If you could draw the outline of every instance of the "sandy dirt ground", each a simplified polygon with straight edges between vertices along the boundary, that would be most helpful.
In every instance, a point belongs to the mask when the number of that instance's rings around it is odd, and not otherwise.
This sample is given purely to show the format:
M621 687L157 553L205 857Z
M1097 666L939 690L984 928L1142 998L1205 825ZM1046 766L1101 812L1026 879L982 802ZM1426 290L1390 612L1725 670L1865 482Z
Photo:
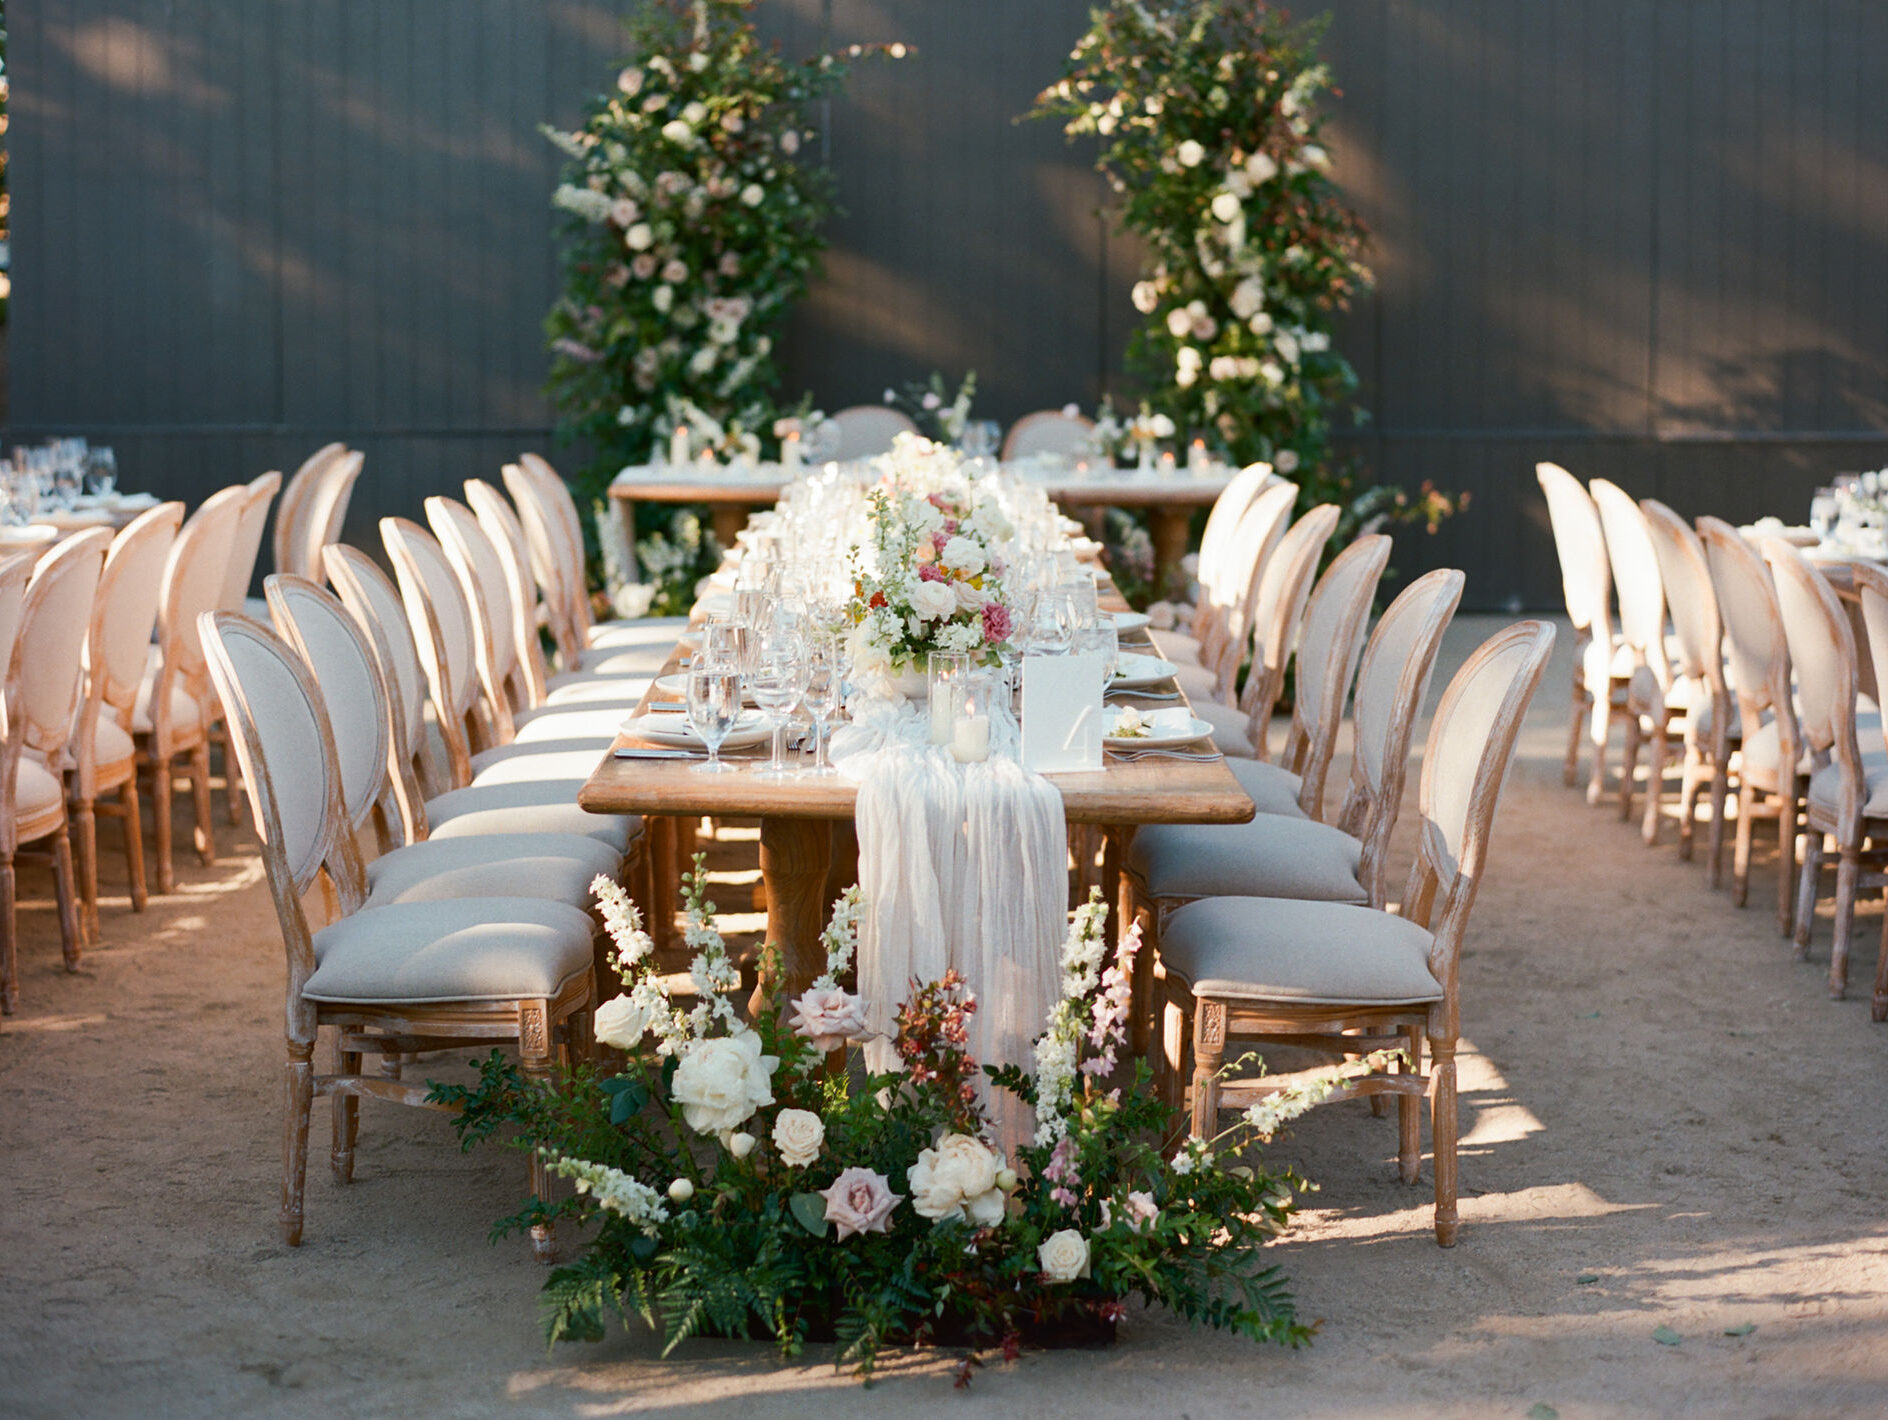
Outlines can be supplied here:
M520 1241L488 1244L485 1231L523 1192L521 1161L498 1150L461 1155L442 1116L368 1103L355 1182L341 1187L323 1166L326 1123L318 1112L303 1247L277 1240L281 946L252 835L227 829L217 866L182 865L179 892L131 915L114 825L104 826L103 940L75 976L61 971L48 874L22 869L22 1011L0 1026L0 1413L11 1416L606 1416L610 1415L1351 1416L1879 1415L1888 1410L1888 1028L1868 1020L1880 905L1859 914L1851 1000L1827 998L1827 904L1810 963L1797 963L1774 925L1766 829L1749 910L1739 911L1666 841L1657 848L1559 782L1566 674L1564 642L1524 737L1463 965L1463 1233L1453 1251L1434 1246L1427 1189L1394 1180L1394 1125L1356 1102L1314 1112L1273 1150L1321 1185L1276 1253L1319 1337L1300 1352L1261 1348L1137 1310L1110 1352L1036 1354L985 1369L967 1394L952 1391L948 1356L895 1356L869 1390L816 1353L783 1367L763 1344L691 1343L666 1360L642 1331L546 1354L534 1306L543 1273ZM1495 622L1467 618L1452 631L1445 674ZM738 871L746 845L726 844L716 860Z

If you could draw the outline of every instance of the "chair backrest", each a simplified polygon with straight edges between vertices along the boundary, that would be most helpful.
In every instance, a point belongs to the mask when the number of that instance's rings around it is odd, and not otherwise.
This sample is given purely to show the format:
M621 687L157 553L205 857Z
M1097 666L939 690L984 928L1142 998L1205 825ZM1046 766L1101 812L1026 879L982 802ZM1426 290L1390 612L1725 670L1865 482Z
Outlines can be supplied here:
M15 649L25 613L25 593L37 558L30 552L0 559L0 853L11 854L17 846L18 820L14 811L18 767L24 744L14 730L20 717L13 702L19 690L12 672Z
M1260 582L1287 531L1298 491L1295 485L1281 482L1265 486L1252 500L1228 536L1221 562L1223 569L1207 602L1211 613L1201 636L1201 664L1215 672L1217 693L1228 697L1248 641Z
M1877 564L1857 561L1849 567L1860 604L1864 629L1872 663L1885 669L1880 674L1888 675L1888 572ZM1884 741L1888 743L1888 726L1884 726Z
M574 538L564 504L569 495L562 481L542 458L524 453L518 464L505 466L502 478L518 509L530 553L533 570L543 592L551 631L566 669L574 668L586 645L590 622L580 528Z
M1202 532L1199 556L1199 580L1203 589L1215 589L1223 572L1221 566L1234 530L1252 503L1274 478L1270 464L1256 463L1243 469L1231 479L1214 501Z
M503 565L473 511L461 501L435 495L425 500L426 516L459 583L473 622L477 670L499 739L510 740L515 732L512 718L514 685L519 678L516 618Z
M113 535L105 528L92 528L61 541L39 558L26 587L19 628L12 649L8 675L8 737L58 770L71 738L82 692L82 667L98 584Z
M318 481L311 486L303 510L300 547L296 555L297 566L290 569L295 575L318 576L323 568L322 549L339 541L353 489L363 469L365 455L359 451L348 451L328 465Z
M1862 804L1866 796L1856 724L1858 684L1857 660L1852 628L1828 582L1798 549L1779 539L1764 539L1761 552L1769 565L1796 679L1799 727L1805 744L1819 766L1832 759L1839 767L1838 822L1847 827L1859 827Z
M171 723L176 688L181 687L200 707L207 722L214 708L199 632L200 614L220 608L227 584L230 549L248 492L246 485L232 485L213 494L187 519L171 545L159 601L155 638L162 658L151 704L153 735L160 755L172 753L177 727Z
M323 700L304 662L281 637L239 612L206 612L198 630L243 773L244 788L263 842L263 853L288 959L288 1035L291 1040L312 1041L315 1011L300 994L316 965L303 899L325 867L343 913L354 911L365 897L365 870L343 811L341 774Z
M1322 820L1325 782L1376 590L1391 552L1391 538L1382 534L1363 534L1337 556L1314 587L1307 602L1297 656L1297 676L1290 735L1280 763L1301 778L1300 806L1312 817Z
M1717 518L1700 517L1696 526L1710 571L1721 622L1730 684L1734 687L1746 736L1753 732L1767 712L1777 720L1780 740L1779 767L1797 762L1801 737L1792 701L1789 647L1771 574L1759 551L1731 525Z
M1334 824L1363 843L1360 877L1374 906L1382 907L1386 899L1386 869L1391 836L1398 819L1406 780L1410 742L1428 690L1441 640L1459 603L1466 577L1457 569L1436 569L1417 579L1392 602L1371 633L1357 675L1353 717L1353 752L1350 783Z
M518 650L517 659L530 705L542 703L546 693L547 673L539 634L540 618L539 588L532 572L528 544L517 512L499 489L482 480L474 479L465 482L466 497L502 566L514 619L513 628Z
M1700 540L1689 524L1664 503L1649 498L1640 502L1647 532L1652 540L1679 653L1679 663L1672 667L1676 674L1702 681L1722 703L1727 695L1723 675L1722 624L1708 561Z
M1283 687L1285 669L1296 644L1312 578L1324 546L1336 528L1340 511L1335 504L1322 504L1306 513L1288 530L1261 571L1252 609L1252 668L1240 697L1240 707L1248 713L1250 738L1261 760L1269 754L1266 742L1270 718Z
M396 795L408 795L411 801L402 803L409 841L424 837L423 786L432 783L425 756L425 706L428 695L426 676L400 592L376 563L360 550L337 543L324 551L325 571L375 654L391 710L391 751L396 761L392 774Z
M1427 740L1419 793L1420 831L1418 852L1400 910L1403 915L1430 928L1433 935L1429 966L1445 991L1446 1030L1455 1033L1457 971L1462 937L1483 874L1494 817L1523 717L1551 651L1555 630L1543 622L1520 622L1497 633L1476 650L1444 690Z
M270 470L248 483L229 551L229 564L222 602L224 609L241 609L254 574L271 504L282 483L282 474Z
M831 416L831 422L838 426L838 440L832 459L841 462L866 458L889 452L898 433L918 433L916 422L901 411L884 405L858 405L845 408Z
M276 574L265 581L265 593L276 630L301 656L322 696L337 755L343 810L350 829L358 835L379 807L384 812L398 765L391 748L394 735L392 707L368 637L339 598L309 579ZM398 841L407 842L403 809Z
M1619 609L1618 637L1632 652L1636 663L1650 666L1661 687L1669 686L1671 673L1664 650L1665 598L1655 546L1638 503L1617 486L1604 479L1593 479L1590 486L1604 532Z
M1594 635L1610 630L1611 573L1604 532L1594 500L1574 476L1556 463L1536 463L1536 475L1544 494L1561 569L1567 612L1576 632Z
M128 726L146 666L167 564L186 510L183 502L167 502L145 511L116 534L105 561L85 653L89 698L116 711L119 719Z
M286 481L277 505L272 540L272 570L306 575L306 569L293 566L294 561L301 556L306 540L302 532L308 495L331 463L346 452L345 444L333 442L316 449Z
M479 692L475 631L471 613L452 567L436 540L424 529L404 518L382 518L381 532L391 560L447 752L451 779L455 786L469 781L471 748L467 723Z
M1004 440L1000 456L1004 461L1040 455L1058 455L1076 457L1088 452L1094 421L1080 414L1057 410L1042 410L1023 415L1011 426Z

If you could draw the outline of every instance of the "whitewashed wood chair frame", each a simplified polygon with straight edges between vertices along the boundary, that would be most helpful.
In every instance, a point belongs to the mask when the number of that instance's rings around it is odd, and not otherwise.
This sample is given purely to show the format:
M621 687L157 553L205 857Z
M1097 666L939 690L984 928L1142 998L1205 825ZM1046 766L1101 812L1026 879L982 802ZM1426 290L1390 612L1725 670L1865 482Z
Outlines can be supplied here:
M471 754L491 742L491 735L475 714L480 688L475 634L470 611L450 564L436 540L426 530L406 519L387 517L380 524L434 707L438 731L446 751L449 778L454 785L467 782L471 775Z
M46 842L54 873L65 968L76 971L85 946L63 775L83 691L82 657L99 579L112 536L107 529L93 528L65 539L40 556L26 585L9 657L5 683L5 739L0 751L0 799L8 808L0 834L0 911L6 939L0 954L0 1006L16 1009L19 989L14 924L14 868L23 844Z
M1738 800L1732 868L1733 903L1740 908L1747 904L1753 822L1762 818L1778 824L1777 916L1782 935L1793 934L1797 826L1809 776L1796 771L1803 745L1794 707L1788 644L1769 569L1757 549L1730 524L1706 515L1696 525L1710 570L1724 632L1724 647L1735 691L1742 742L1732 757ZM1721 851L1721 839L1715 832L1711 843L1714 869Z
M1865 632L1875 665L1888 668L1888 573L1876 564L1859 562L1850 569L1859 598ZM1885 912L1878 963L1871 1004L1871 1018L1877 1022L1888 1020L1888 913Z
M491 719L493 739L500 744L515 737L514 709L529 707L529 691L521 665L509 586L497 554L472 510L462 502L439 495L424 500L428 522L453 572L471 617L477 672Z
M1261 570L1253 603L1249 669L1237 706L1246 719L1246 734L1256 759L1269 761L1270 721L1283 689L1287 665L1296 649L1302 620L1321 552L1337 527L1340 510L1332 503L1312 508L1291 526Z
M523 681L526 706L534 708L543 703L549 694L549 672L539 634L546 618L537 581L532 573L529 546L518 512L500 490L484 480L472 479L465 483L466 498L497 555L509 593L512 616L512 634L518 648L518 669Z
M0 557L0 1014L10 1014L15 1007L6 990L16 976L16 876L13 858L18 849L20 820L25 816L16 802L17 758L11 726L17 719L10 706L7 681L24 612L25 592L36 558L31 552L23 552Z
M1230 532L1220 559L1223 570L1216 576L1216 589L1207 600L1208 608L1199 643L1199 664L1209 675L1211 696L1232 705L1238 671L1248 648L1261 584L1291 524L1291 514L1298 492L1294 485L1278 483L1261 488Z
M295 557L296 567L291 569L297 575L318 577L323 567L323 548L339 542L353 491L364 468L364 453L350 449L329 464L319 479L311 487L302 511L299 549Z
M407 842L422 839L429 833L424 805L426 798L446 787L426 750L427 735L425 711L427 696L425 674L400 592L366 553L342 543L324 549L324 567L328 578L374 652L389 706L390 788L400 821L400 834Z
M1330 1100L1385 1094L1399 1102L1399 1174L1407 1184L1418 1178L1421 1138L1419 1103L1426 1096L1431 1103L1436 1241L1452 1247L1459 1235L1456 1048L1460 1033L1459 961L1472 907L1482 879L1498 800L1522 719L1551 649L1553 628L1525 621L1507 628L1480 646L1443 692L1425 751L1419 796L1419 845L1396 919L1363 907L1310 904L1336 930L1316 948L1333 954L1353 950L1337 924L1363 921L1359 913L1412 923L1427 936L1427 999L1391 1001L1269 998L1203 977L1198 987L1165 959L1166 1082L1170 1091L1190 1077L1193 1136L1212 1138L1220 1110L1253 1104L1283 1089L1290 1077L1224 1080L1228 1042L1270 1042L1350 1057L1378 1049L1402 1049L1408 1058L1394 1070L1357 1076ZM1221 899L1236 914L1278 910L1264 899ZM1224 912L1212 899L1184 908L1172 921L1177 934L1188 913ZM1423 1069L1424 1042L1431 1058Z
M279 471L269 471L250 481L229 552L229 564L222 608L229 610L259 610L246 605L248 589L254 577L271 505L283 481ZM218 716L212 728L212 740L222 747L226 793L226 812L232 826L240 821L241 788L239 762L229 750L226 733Z
M1226 567L1231 554L1233 537L1247 510L1274 477L1269 464L1257 463L1239 471L1215 500L1202 532L1197 575L1199 593L1187 631L1197 650L1202 646L1209 620L1221 610L1228 597L1226 590Z
M1645 737L1644 724L1655 702L1670 710L1674 680L1665 634L1666 602L1656 549L1639 504L1619 487L1604 479L1592 479L1590 489L1604 532L1619 612L1617 637L1629 667L1625 716L1625 749L1618 790L1618 815L1623 822L1631 817L1636 788L1637 752ZM1655 761L1648 775L1646 790L1655 811L1663 789L1663 761ZM1654 747L1655 755L1663 744L1662 736ZM1596 757L1603 747L1595 745Z
M115 535L105 560L85 642L85 691L70 754L70 795L78 860L80 895L88 939L96 940L98 929L98 857L96 818L100 812L121 820L133 911L143 911L148 903L135 744L131 732L135 705L147 663L165 569L186 509L181 502L168 502L145 511ZM117 743L121 734L123 750L108 757L101 753L101 743ZM102 802L105 794L117 791L117 803Z
M1593 746L1595 759L1587 790L1588 803L1597 803L1604 792L1605 765L1614 713L1623 710L1629 677L1613 675L1616 647L1611 610L1612 580L1604 532L1592 497L1573 475L1558 465L1544 461L1536 465L1536 475L1545 496L1560 566L1567 611L1574 630L1571 689L1571 712L1563 779L1569 788L1577 784L1580 740L1584 730Z
M1089 451L1095 421L1083 415L1062 410L1051 409L1031 412L1020 417L1012 424L1003 441L1000 458L1004 461L1042 455L1058 455L1075 458Z
M317 1097L334 1101L331 1167L340 1182L352 1180L360 1097L426 1107L429 1086L361 1070L363 1057L371 1052L389 1061L418 1051L514 1043L527 1076L545 1078L559 1052L583 1041L584 1021L595 999L593 975L587 964L541 995L463 999L318 1001L306 994L319 964L306 904L318 881L333 903L336 922L357 912L365 898L365 872L344 812L335 747L319 693L299 656L273 632L239 613L207 613L203 631L211 671L245 762L247 785L287 956L284 1168L280 1220L284 1242L298 1247L302 1239L310 1110ZM317 1075L312 1057L323 1026L334 1028L332 1073ZM284 744L297 748L291 774L272 778L270 759ZM533 1156L530 1179L535 1192L547 1197L548 1177L542 1161ZM547 1258L553 1240L549 1226L533 1228L534 1249ZM491 898L486 902L516 913L526 904ZM384 922L401 909L388 907L367 915ZM493 916L490 925L505 926L511 919Z
M570 556L569 534L560 505L549 485L553 479L561 486L562 480L541 457L528 453L502 470L502 479L515 504L526 537L532 568L539 584L547 616L547 624L557 648L559 665L566 670L576 670L588 645L590 619L579 540L574 561Z
M1865 762L1857 733L1858 672L1852 627L1827 580L1797 549L1777 539L1764 539L1761 550L1771 570L1796 678L1800 729L1813 766L1805 802L1805 844L1795 911L1794 938L1799 959L1807 956L1827 835L1838 857L1829 990L1838 999L1845 995L1855 901L1859 891L1888 886L1882 866L1888 851L1888 815L1867 814L1872 763ZM1833 778L1834 794L1818 793Z
M299 564L305 553L307 540L303 533L308 497L329 466L348 451L343 443L331 442L318 449L305 460L285 482L276 510L276 518L272 534L272 570L310 576L310 568Z

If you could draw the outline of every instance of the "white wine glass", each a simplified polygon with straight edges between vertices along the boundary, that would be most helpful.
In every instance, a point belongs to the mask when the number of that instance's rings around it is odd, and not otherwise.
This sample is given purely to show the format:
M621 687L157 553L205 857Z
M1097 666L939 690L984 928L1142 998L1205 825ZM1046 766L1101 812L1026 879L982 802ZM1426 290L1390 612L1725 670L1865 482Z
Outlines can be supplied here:
M720 747L739 718L742 696L742 676L737 666L725 661L694 665L689 672L687 697L689 724L708 748L709 759L692 767L695 773L735 773L735 767L719 761Z

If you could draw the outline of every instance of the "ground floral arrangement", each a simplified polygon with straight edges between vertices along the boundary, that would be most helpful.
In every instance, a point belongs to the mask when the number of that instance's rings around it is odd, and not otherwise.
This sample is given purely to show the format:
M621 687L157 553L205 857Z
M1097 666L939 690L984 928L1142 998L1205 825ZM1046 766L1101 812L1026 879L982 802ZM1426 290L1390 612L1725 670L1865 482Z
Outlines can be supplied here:
M825 935L826 973L786 1009L746 1024L731 999L739 977L718 934L700 858L684 892L694 1001L686 1006L670 997L633 904L614 882L595 882L624 991L596 1010L596 1040L624 1053L621 1070L581 1064L550 1083L533 1082L495 1051L474 1087L434 1085L433 1100L455 1107L465 1146L498 1136L540 1152L576 1193L554 1202L534 1197L493 1236L558 1219L596 1222L581 1257L551 1273L542 1301L549 1340L600 1339L611 1315L660 1328L668 1351L690 1336L769 1337L789 1357L816 1340L836 1342L836 1361L868 1375L885 1347L923 1343L963 1345L960 1384L983 1349L1013 1357L1026 1344L1087 1344L1110 1339L1130 1297L1259 1341L1304 1344L1313 1329L1297 1320L1284 1278L1261 1249L1284 1229L1303 1181L1262 1167L1256 1145L1339 1086L1337 1071L1255 1105L1219 1138L1181 1142L1186 1120L1157 1099L1144 1061L1122 1061L1138 932L1111 951L1099 897L1075 913L1062 953L1063 988L1028 1065L980 1069L965 1048L975 1000L955 973L913 987L896 1014L896 1070L871 1075L863 1069L864 1006L843 984L854 960L860 904L855 888L838 902ZM1006 1159L991 1142L984 1096L1005 1089L1034 1107L1037 1133Z

